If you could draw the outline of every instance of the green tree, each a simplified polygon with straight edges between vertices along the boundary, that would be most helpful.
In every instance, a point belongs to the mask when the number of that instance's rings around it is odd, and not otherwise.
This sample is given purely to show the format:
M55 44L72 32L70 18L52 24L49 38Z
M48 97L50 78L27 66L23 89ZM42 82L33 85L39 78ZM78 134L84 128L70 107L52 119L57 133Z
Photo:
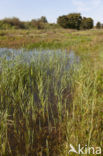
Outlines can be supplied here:
M101 29L102 28L102 24L99 22L97 22L96 27L97 29Z
M82 20L82 17L80 13L72 13L68 15L67 14L68 22L68 27L72 29L78 29L79 31Z
M85 29L83 30L88 29L92 29L94 25L93 19L91 18L89 18L83 17L81 24L81 29Z
M88 29L92 29L94 25L94 22L92 18L87 18L88 28Z
M65 28L69 28L68 19L68 17L64 15L63 16L59 16L57 20L57 22L61 27Z

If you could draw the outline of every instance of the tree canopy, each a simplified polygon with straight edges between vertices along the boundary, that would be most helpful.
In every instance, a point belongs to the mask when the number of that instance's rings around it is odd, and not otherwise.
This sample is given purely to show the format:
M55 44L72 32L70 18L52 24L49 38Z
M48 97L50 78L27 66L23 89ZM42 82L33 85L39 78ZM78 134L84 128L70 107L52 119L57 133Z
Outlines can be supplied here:
M72 14L65 15L58 17L57 22L60 26L64 28L77 29L77 30L84 29L92 29L94 25L93 19L91 18L82 17L80 13L70 13Z

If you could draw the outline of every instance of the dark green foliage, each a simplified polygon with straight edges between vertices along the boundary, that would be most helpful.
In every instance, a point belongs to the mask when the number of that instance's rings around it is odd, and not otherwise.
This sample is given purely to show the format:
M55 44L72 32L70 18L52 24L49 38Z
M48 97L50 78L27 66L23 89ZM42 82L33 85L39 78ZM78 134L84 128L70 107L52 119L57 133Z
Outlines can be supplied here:
M68 17L64 15L65 16L62 16L58 17L57 22L60 26L64 28L68 28L69 27L68 18Z
M79 14L81 13L72 13L72 14L61 16L58 18L57 22L61 27L66 28L76 29L79 30L80 28L81 23L82 19L81 15Z
M79 30L80 28L81 23L82 21L82 17L80 13L74 13L67 15L68 19L69 26L68 24L69 28L70 28Z
M80 13L71 13L71 14L63 16L60 16L57 21L57 22L60 26L64 28L77 29L77 30L84 29L92 29L94 24L93 25L93 20L94 19L90 18L83 17L83 19Z
M83 30L88 29L92 29L93 27L93 20L94 19L90 18L83 17L81 24L81 29L85 29Z
M101 29L102 28L102 24L99 22L97 22L96 27L97 29Z
M88 25L87 18L83 17L81 25L81 29L88 29Z
M94 22L92 18L87 18L88 28L88 29L92 29L94 25Z

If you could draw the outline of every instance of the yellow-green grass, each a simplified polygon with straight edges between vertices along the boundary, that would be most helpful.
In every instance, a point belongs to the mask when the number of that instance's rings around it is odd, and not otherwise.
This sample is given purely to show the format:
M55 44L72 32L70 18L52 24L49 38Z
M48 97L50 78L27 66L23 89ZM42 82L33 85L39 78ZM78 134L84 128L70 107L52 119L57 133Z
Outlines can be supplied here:
M64 70L68 62L68 58L65 55L64 51L59 56L56 52L42 61L41 54L36 61L33 57L31 63L23 62L21 57L13 58L9 61L4 58L0 58L0 156L24 156L22 155L30 156L68 156L69 145L72 144L76 147L80 144L83 146L87 145L90 147L101 147L103 152L103 64L103 30L96 30L78 31L62 29L56 29L54 30L14 30L0 31L0 47L19 48L26 48L55 49L61 49L73 50L80 56L80 60L79 64L74 64L71 68ZM74 156L76 154L70 154Z
M35 48L39 47L52 48L65 48L72 49L70 48L77 49L82 49L85 45L85 51L91 48L96 48L96 46L102 42L103 38L103 30L93 30L81 31L77 31L65 29L55 29L51 30L4 30L6 31L0 30L0 46L2 47L19 48L25 46L23 47Z
M88 54L92 56L97 59L98 55L100 58L100 54L98 53L102 53L103 45L103 30L95 30L97 29L82 31L78 31L66 29L62 29L58 28L60 29L56 29L32 30L0 30L0 47L17 48L24 48L31 49L35 48L52 49L62 49L73 50L77 53L79 54L86 55Z
M62 52L59 56L57 53L54 53L48 57L45 57L44 62L42 59L42 55L39 55L38 59L32 58L31 63L23 62L21 57L13 58L9 61L5 59L0 59L0 64L1 68L0 75L0 155L14 156L24 156L22 155L31 156L61 156L68 156L69 146L72 143L76 148L79 143L83 146L87 145L90 147L103 147L103 82L103 73L101 68L97 69L97 65L93 66L92 62L90 62L90 58L88 56L88 62L86 59L82 59L78 65L76 64L72 65L70 68L66 68L69 60L66 54Z

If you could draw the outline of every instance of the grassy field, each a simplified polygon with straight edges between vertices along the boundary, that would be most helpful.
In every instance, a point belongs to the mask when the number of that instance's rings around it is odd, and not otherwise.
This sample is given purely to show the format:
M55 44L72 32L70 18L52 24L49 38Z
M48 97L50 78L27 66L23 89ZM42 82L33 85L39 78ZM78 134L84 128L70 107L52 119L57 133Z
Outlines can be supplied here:
M78 31L66 29L52 29L45 30L45 29L43 30L0 30L0 47L21 48L19 47L36 48L50 48L54 49L55 48L66 48L70 49L72 48L80 51L81 50L90 51L97 50L98 46L99 47L103 40L103 30L96 30ZM81 48L85 47L84 48L84 49Z
M96 59L97 59L98 56L102 58L103 56L102 57L103 43L102 45L103 39L103 31L102 29L98 30L96 29L83 31L79 31L66 29L62 29L58 28L60 29L35 30L0 30L0 47L17 48L22 48L31 49L35 48L48 49L62 49L73 50L77 53L83 55L90 55L94 56L91 58Z
M36 48L40 48L42 54L42 49L53 49L54 52L50 56L46 52L44 59L40 54L35 60L35 54L32 58L29 63L24 61L23 55L12 57L9 61L5 58L0 58L0 156L68 156L69 146L72 143L76 148L79 143L83 146L101 147L103 151L103 63L103 30L74 31L61 29L57 30L39 30L23 31L25 30L0 31L0 47L18 48L22 48L24 47L28 49ZM63 50L73 50L80 58L79 64L75 63L68 66L68 62L70 62L69 54ZM58 55L55 49L61 49L64 51ZM71 153L70 155L76 155Z

